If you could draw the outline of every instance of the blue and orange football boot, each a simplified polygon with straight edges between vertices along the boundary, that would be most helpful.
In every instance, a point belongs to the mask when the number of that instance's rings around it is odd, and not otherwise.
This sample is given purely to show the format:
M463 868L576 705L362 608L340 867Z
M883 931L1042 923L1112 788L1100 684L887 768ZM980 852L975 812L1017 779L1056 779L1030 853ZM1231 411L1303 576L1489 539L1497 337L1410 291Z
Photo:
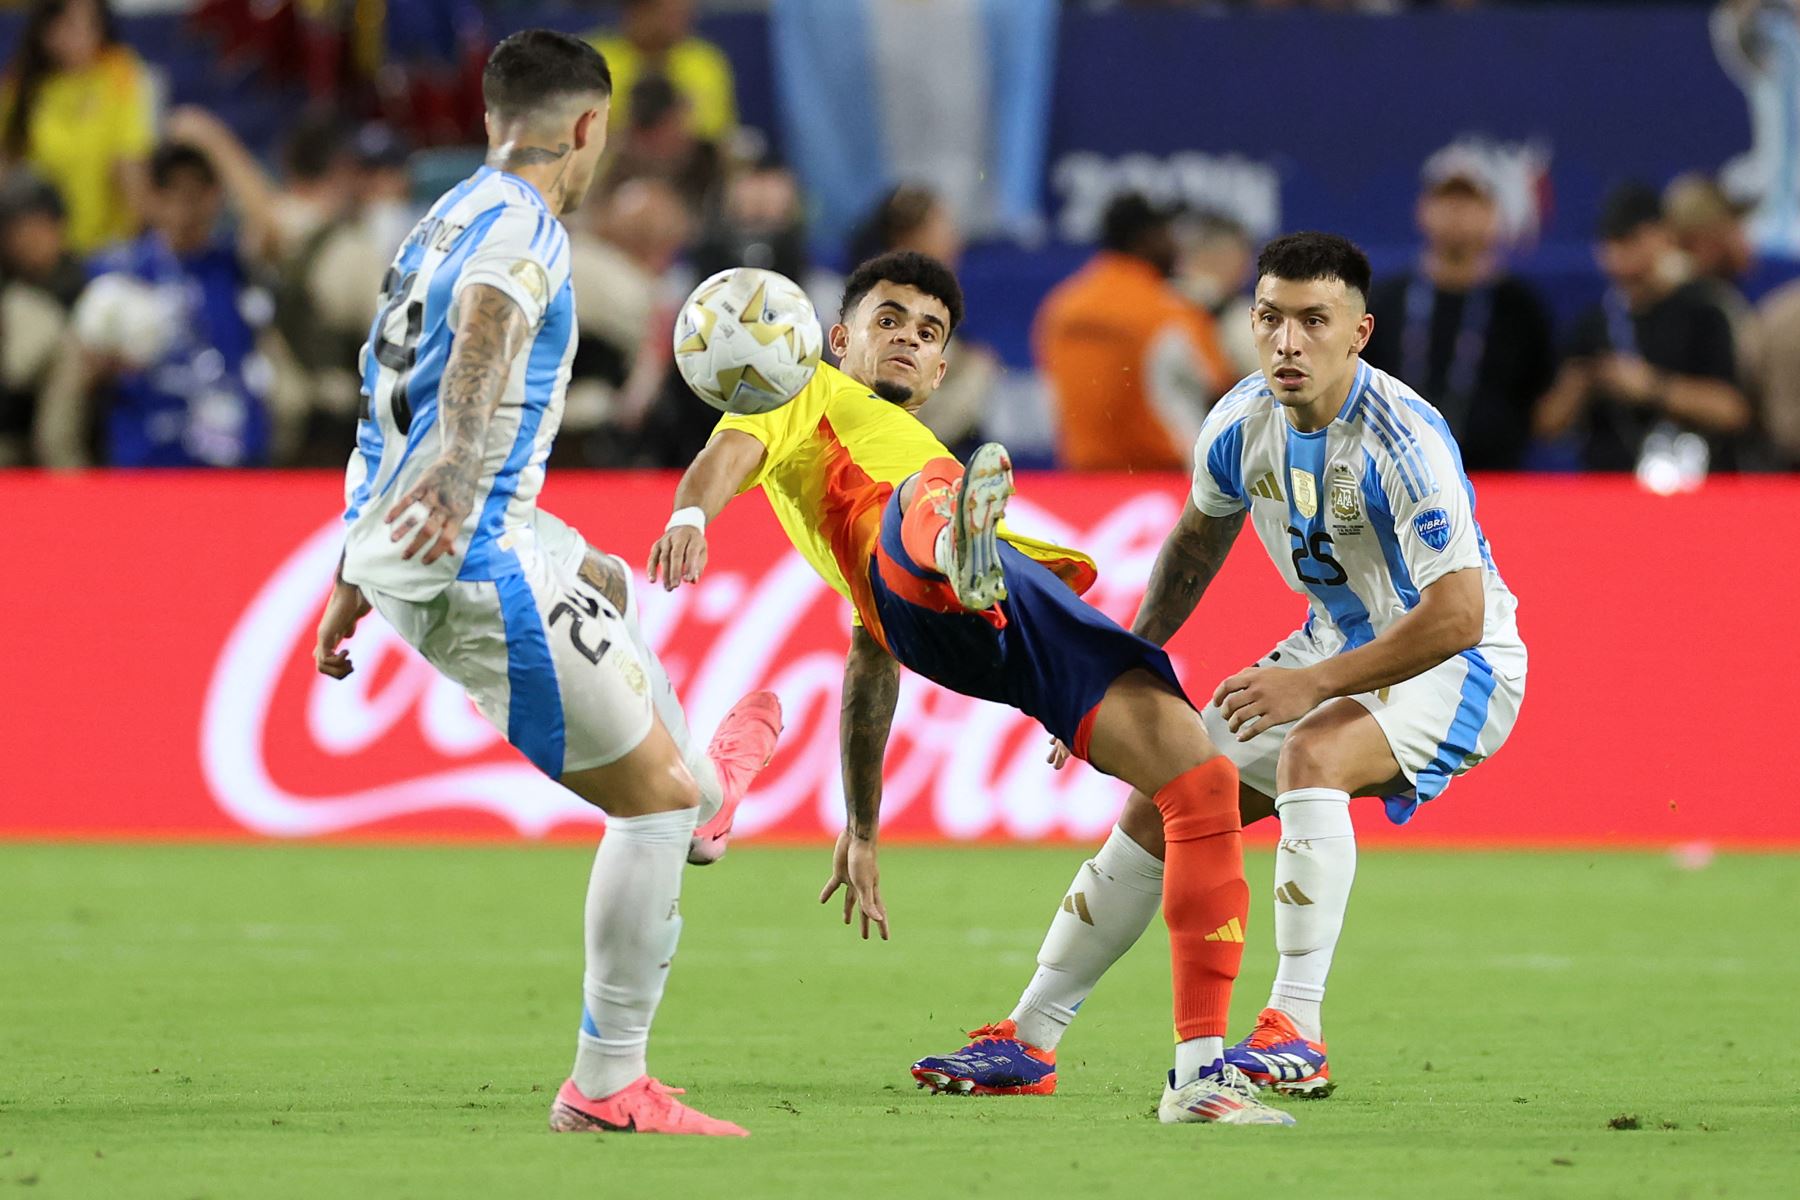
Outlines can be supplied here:
M1056 1091L1055 1051L1038 1048L1019 1039L1014 1021L1010 1019L970 1031L971 1043L951 1055L926 1057L913 1064L911 1073L920 1086L929 1088L935 1093L970 1095L1048 1095Z
M1304 1038L1288 1014L1266 1007L1259 1014L1251 1035L1225 1050L1224 1061L1237 1069L1259 1086L1272 1089L1278 1094L1306 1099L1323 1099L1331 1094L1336 1086L1330 1078L1325 1044Z

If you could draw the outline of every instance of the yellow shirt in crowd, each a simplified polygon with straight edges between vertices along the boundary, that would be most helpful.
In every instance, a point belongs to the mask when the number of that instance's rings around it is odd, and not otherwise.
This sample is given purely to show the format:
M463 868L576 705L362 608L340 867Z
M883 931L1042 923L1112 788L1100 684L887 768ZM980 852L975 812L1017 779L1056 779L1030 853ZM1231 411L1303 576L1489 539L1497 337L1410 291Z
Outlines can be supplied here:
M737 123L733 74L728 59L718 47L703 39L689 37L670 49L661 71L690 104L690 131L704 140L721 141L735 130ZM590 39L607 61L614 85L608 125L615 131L625 128L632 86L647 72L644 57L631 42L614 35Z
M851 601L861 624L876 628L867 565L878 538L883 508L895 488L933 459L951 454L916 417L835 368L822 364L807 387L787 405L757 416L726 415L714 431L739 430L756 438L765 448L764 458L740 491L762 486L776 517L794 546L828 585ZM1000 534L1020 552L1045 564L1079 593L1085 591L1098 576L1092 560L1077 552L1025 537L1003 527Z
M26 161L59 190L68 213L67 236L73 250L82 256L136 233L137 221L120 181L118 163L146 160L155 145L155 103L150 76L140 59L126 47L110 47L86 69L56 73L46 78L38 91L28 127ZM11 108L13 88L9 82L0 101L0 118Z

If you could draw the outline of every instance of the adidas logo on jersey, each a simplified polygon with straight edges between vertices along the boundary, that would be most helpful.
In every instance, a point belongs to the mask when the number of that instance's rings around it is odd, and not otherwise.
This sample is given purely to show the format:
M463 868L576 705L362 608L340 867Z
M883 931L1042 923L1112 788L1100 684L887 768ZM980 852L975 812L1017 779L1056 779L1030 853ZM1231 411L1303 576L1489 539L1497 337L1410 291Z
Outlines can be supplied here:
M1274 471L1266 472L1249 490L1251 495L1281 503L1285 503L1285 498Z
M1237 917L1232 917L1229 921L1210 934L1205 935L1204 940L1211 942L1228 942L1243 943L1245 939L1242 926Z

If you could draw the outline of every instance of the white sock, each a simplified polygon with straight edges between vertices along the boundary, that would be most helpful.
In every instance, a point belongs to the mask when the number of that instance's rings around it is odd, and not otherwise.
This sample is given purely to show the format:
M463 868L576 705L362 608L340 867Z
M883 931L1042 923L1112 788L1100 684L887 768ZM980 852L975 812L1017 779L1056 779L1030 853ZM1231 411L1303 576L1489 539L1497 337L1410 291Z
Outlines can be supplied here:
M1139 939L1161 904L1163 863L1141 847L1116 825L1097 854L1082 865L1061 904L1038 955L1039 967L1012 1014L1022 1040L1044 1049L1054 1049L1082 1004L1106 970Z
M1178 1089L1199 1078L1201 1074L1221 1061L1224 1047L1223 1038L1214 1036L1194 1038L1177 1043L1175 1053L1174 1087Z
M586 966L583 1021L572 1075L577 1086L591 1100L615 1093L647 1072L646 1049L650 1025L661 997L681 929L679 902L681 877L698 810L689 808L626 818L609 818L590 878L585 911Z
M1304 788L1284 792L1275 799L1282 832L1275 862L1275 936L1280 959L1268 1006L1291 1016L1303 1037L1322 1041L1321 1002L1355 874L1356 848L1347 792L1326 788Z
M723 797L715 768L703 745L692 736L683 709L665 669L644 636L640 624L636 588L631 571L622 558L611 554L626 580L627 603L622 616L629 636L649 679L650 693L656 713L678 748L700 791L699 824L703 824L719 810Z

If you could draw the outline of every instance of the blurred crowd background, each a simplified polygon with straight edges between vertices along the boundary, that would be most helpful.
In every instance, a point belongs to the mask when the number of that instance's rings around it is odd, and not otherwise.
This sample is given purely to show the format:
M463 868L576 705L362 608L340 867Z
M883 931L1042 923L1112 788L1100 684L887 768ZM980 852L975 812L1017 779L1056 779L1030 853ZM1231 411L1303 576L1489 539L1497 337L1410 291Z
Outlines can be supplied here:
M495 39L527 24L590 32L615 73L608 167L570 227L581 334L557 465L683 467L709 434L710 412L683 392L668 360L674 308L697 279L737 263L771 267L803 282L829 322L843 271L883 249L918 249L961 267L972 305L946 387L922 415L950 445L1003 437L1023 464L1099 470L1181 469L1207 406L1256 365L1246 310L1259 243L1296 226L1327 227L1362 241L1378 268L1369 361L1402 377L1445 412L1473 470L1633 470L1657 488L1689 486L1709 472L1800 469L1800 123L1800 9L1788 0L1687 4L1352 0L625 0L585 3L516 0L41 0L0 5L0 466L340 466L350 453L361 400L358 360L391 256L426 205L481 162L479 68ZM1485 54L1496 80L1459 78L1456 53Z

